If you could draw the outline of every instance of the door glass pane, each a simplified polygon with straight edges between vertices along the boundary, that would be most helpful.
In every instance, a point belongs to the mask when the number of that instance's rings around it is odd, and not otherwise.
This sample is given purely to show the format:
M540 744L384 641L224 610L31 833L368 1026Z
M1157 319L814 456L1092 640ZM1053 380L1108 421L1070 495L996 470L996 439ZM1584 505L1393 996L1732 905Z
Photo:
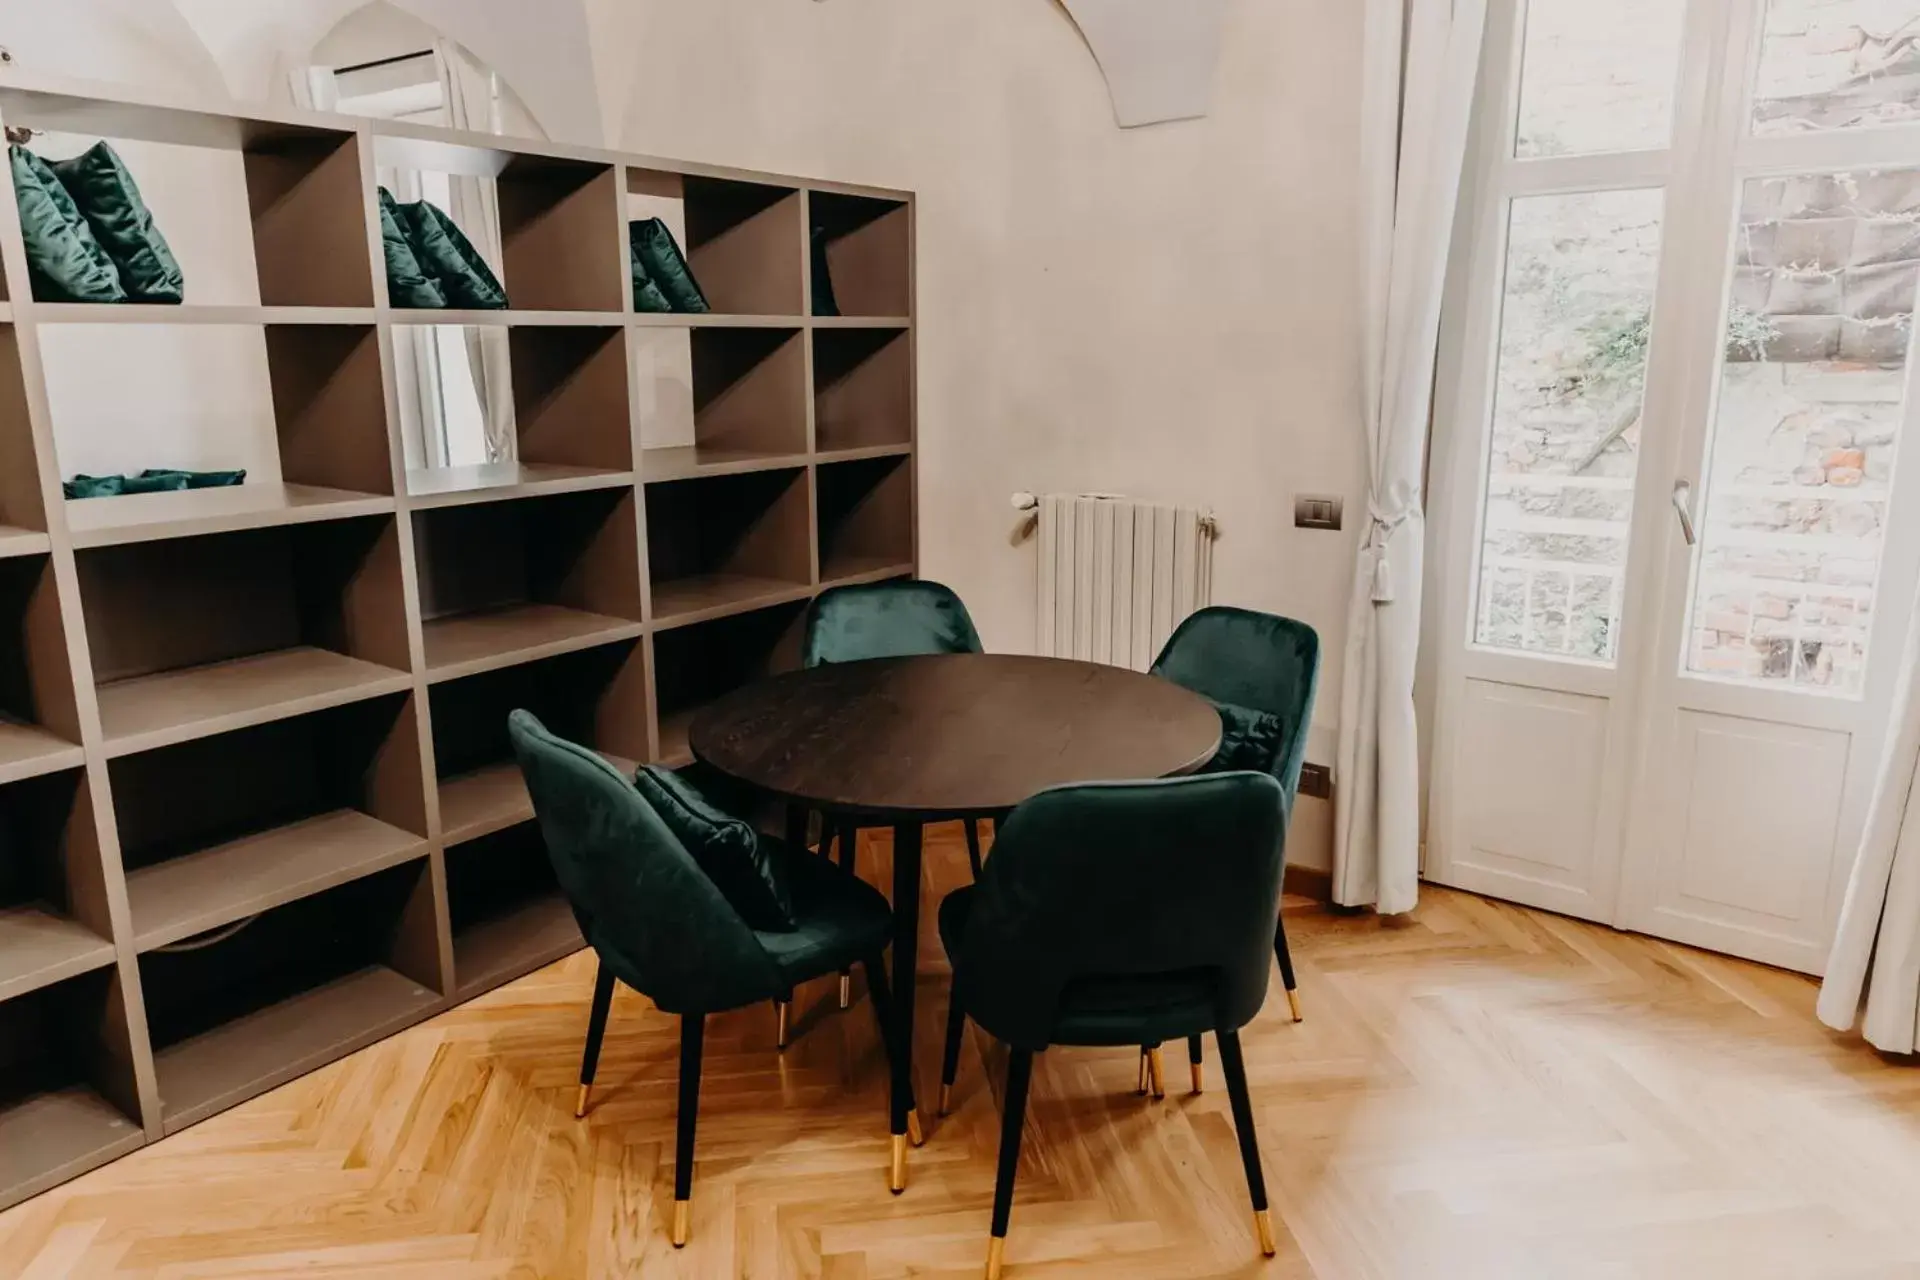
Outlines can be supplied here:
M1686 666L1694 674L1773 686L1795 686L1858 695L1862 682L1902 404L1920 252L1920 169L1752 179L1743 187L1721 376L1713 426Z
M1478 577L1475 638L1479 645L1611 663L1617 650L1621 579L1625 565L1662 217L1662 191L1649 189L1527 197L1512 202Z
M1673 89L1677 71L1685 4L1678 0L1531 0L1527 7L1515 155L1523 158L1666 147L1671 134Z
M1753 112L1754 131L1761 134L1789 134L1911 122L1920 119L1920 7L1914 0L1768 0Z

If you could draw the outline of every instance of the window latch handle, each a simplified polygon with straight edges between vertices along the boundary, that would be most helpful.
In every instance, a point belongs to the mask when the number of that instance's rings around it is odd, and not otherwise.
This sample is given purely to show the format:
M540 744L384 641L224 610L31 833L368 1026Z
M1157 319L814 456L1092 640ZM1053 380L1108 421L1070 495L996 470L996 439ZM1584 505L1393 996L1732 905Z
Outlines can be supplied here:
M1687 479L1676 479L1671 492L1671 503L1680 523L1682 533L1687 545L1692 548L1697 542L1696 531L1692 511L1692 485Z

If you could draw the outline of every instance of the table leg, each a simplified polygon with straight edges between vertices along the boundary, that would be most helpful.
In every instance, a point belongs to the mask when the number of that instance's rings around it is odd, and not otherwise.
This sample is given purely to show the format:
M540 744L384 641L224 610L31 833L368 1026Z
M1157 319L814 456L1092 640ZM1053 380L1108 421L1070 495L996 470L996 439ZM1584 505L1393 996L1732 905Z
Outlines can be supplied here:
M894 925L893 958L893 1050L891 1056L891 1126L893 1157L891 1188L897 1195L905 1186L905 1158L910 1112L913 1106L912 1057L922 854L922 827L917 823L901 823L894 827L892 856Z

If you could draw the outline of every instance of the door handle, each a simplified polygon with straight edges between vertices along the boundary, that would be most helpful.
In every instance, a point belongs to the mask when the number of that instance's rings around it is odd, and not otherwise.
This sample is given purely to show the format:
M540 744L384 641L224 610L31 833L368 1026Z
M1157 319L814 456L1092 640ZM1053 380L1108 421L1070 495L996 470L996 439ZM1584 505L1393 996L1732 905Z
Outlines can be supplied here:
M1680 523L1682 532L1687 545L1692 548L1697 542L1696 531L1691 509L1692 503L1692 487L1689 481L1681 478L1674 482L1670 498L1671 503Z

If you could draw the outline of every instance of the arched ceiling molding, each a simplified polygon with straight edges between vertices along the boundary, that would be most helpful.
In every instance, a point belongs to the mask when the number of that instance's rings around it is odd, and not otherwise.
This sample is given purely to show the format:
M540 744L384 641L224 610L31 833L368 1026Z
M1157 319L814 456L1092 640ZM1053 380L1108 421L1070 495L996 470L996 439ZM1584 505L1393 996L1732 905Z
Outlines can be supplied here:
M219 79L218 62L193 27L170 5L144 0L0 0L0 39L15 56L15 65L26 71L187 91Z
M1227 0L1060 0L1086 39L1106 79L1117 123L1124 128L1206 116L1210 110Z

